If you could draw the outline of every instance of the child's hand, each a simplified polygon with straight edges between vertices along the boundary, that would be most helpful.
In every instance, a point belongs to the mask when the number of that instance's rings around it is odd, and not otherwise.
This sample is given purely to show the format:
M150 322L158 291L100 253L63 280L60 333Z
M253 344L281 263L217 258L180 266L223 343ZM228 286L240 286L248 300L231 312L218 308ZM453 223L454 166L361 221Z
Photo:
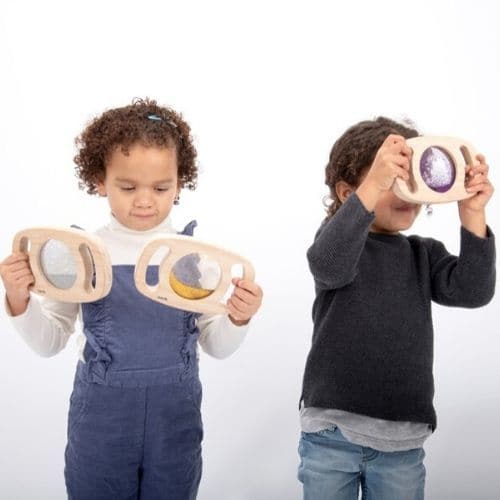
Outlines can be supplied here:
M466 190L470 193L475 193L470 198L458 201L459 214L462 225L468 230L480 237L486 237L486 226L485 207L493 193L494 189L488 178L488 172L489 168L483 155L476 155L477 162L470 166L466 166Z
M488 178L488 172L489 168L483 155L479 154L475 158L479 161L472 166L466 166L466 190L470 193L475 193L473 196L467 199L461 200L458 203L461 210L478 211L483 211L493 193L494 189Z
M236 325L240 326L248 323L251 318L259 309L262 301L263 292L259 285L252 281L247 281L240 278L233 278L232 282L235 287L231 296L227 302L228 311L230 320Z
M396 177L399 177L406 181L409 180L410 159L412 154L412 150L406 143L405 138L399 135L391 134L386 139L377 152L374 160L363 182L369 183L381 192L390 190Z
M13 315L17 315L23 313L26 309L30 296L29 287L35 282L29 263L27 255L21 254L12 254L0 263L0 275L3 281L6 292L7 300L10 306Z
M405 138L399 135L391 134L386 139L377 152L373 162L362 182L356 190L357 195L367 210L373 210L382 194L391 189L396 177L400 177L405 181L409 181L410 158L411 160L412 150L406 143Z

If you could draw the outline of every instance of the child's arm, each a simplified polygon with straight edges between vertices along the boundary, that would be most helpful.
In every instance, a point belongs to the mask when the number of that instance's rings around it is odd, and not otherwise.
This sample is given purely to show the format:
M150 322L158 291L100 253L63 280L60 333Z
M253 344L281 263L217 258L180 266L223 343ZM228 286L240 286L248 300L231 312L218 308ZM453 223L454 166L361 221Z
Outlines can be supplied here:
M227 357L237 350L245 338L248 330L248 324L239 326L233 324L227 315L204 315L199 316L197 324L200 331L200 335L198 341L204 352L218 359L222 359Z
M443 305L461 307L479 307L488 303L494 295L495 287L495 247L493 234L487 230L487 238L480 238L462 227L461 236L460 253L458 257L450 254L441 242L433 240L430 250L430 264L432 300Z
M458 202L460 220L462 225L461 236L460 254L458 258L449 254L440 242L434 242L431 254L431 272L433 301L446 305L468 307L478 307L484 305L490 301L494 294L495 288L495 248L494 237L486 224L485 207L492 195L494 190L488 178L488 167L485 162L484 156L478 154L477 159L479 163L467 169L468 180L467 187L468 191L476 193L470 198Z
M59 302L47 299L39 300L32 296L24 313L16 316L11 315L6 301L6 308L7 312L11 316L11 321L14 327L29 347L40 356L45 357L50 357L55 355L63 349L66 345L70 335L74 332L74 327L79 311L79 304Z
M41 356L48 357L54 355L64 348L70 335L74 330L74 324L78 315L79 305L47 300L39 301L35 298L30 296L29 287L34 281L27 259L24 255L15 254L10 256L0 264L0 272L6 291L5 308L14 326L28 346Z
M408 180L409 176L408 172L410 165L411 149L407 146L404 137L396 135L389 135L377 152L374 161L357 189L353 187L352 192L342 205L334 216L324 223L316 235L315 241L307 253L309 265L317 286L326 289L335 289L344 286L352 281L356 275L358 262L366 241L370 226L374 219L373 210L382 194L391 189L396 176Z
M462 225L465 229L479 237L486 238L486 224L485 207L493 193L494 189L488 178L488 172L489 168L483 155L477 155L476 158L479 162L467 167L466 175L468 180L466 188L468 192L475 193L472 197L458 202L459 214Z
M234 352L242 343L246 335L249 321L253 317L260 307L262 300L263 293L261 287L256 283L252 281L248 281L238 278L233 278L234 291L227 302L228 315L219 315L215 316L203 315L198 319L198 326L200 330L200 335L199 342L205 352L214 357L219 358L223 358L228 356Z
M316 234L314 242L307 252L308 263L316 285L322 289L335 289L344 286L352 281L357 273L358 262L365 244L369 229L374 217L373 213L367 211L356 194L353 193L334 215L323 224Z

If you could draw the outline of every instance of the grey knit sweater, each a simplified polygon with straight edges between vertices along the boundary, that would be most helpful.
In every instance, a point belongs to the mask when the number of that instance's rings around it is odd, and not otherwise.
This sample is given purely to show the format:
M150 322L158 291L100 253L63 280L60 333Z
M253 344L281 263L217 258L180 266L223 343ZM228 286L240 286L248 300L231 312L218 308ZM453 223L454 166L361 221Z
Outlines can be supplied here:
M368 232L375 215L366 210L357 196L353 193L335 215L322 224L307 255L316 286L316 297L313 307L314 328L312 342L305 369L302 397L306 407L333 408L387 420L421 422L436 427L436 417L433 402L434 387L432 370L433 360L433 329L431 311L431 301L450 306L479 307L490 301L495 290L495 251L494 238L489 228L487 238L479 238L461 227L461 249L458 257L449 254L442 243L434 239L415 236L393 235Z

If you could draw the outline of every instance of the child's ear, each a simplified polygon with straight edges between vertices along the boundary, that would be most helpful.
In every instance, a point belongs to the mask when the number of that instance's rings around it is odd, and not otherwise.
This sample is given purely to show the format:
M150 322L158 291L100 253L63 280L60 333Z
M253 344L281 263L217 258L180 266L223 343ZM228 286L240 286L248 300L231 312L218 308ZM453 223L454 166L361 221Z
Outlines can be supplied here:
M338 181L335 185L335 191L339 200L343 203L344 203L351 193L352 194L355 190L356 189L345 181L341 180L342 181Z
M101 181L100 181L96 183L96 190L99 195L104 197L107 195L105 187L103 182Z

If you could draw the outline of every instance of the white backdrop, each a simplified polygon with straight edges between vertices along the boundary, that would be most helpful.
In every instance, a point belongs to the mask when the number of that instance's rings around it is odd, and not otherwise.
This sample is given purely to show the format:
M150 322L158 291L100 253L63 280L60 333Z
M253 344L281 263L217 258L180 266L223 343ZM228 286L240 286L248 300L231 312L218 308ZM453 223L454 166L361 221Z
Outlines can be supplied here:
M297 477L298 407L302 373L310 341L313 286L304 254L322 218L323 170L333 141L352 123L381 114L412 118L423 133L463 136L484 152L491 166L491 179L500 191L498 132L500 73L498 14L493 2L422 1L405 8L401 1L325 2L240 2L2 1L0 13L0 79L1 259L9 253L13 234L21 228L39 225L65 226L75 223L91 231L107 220L107 203L78 190L73 171L73 139L89 119L107 108L128 104L134 96L149 96L180 111L193 127L201 168L198 190L184 193L173 217L178 227L195 217L199 221L198 236L248 256L256 265L257 279L265 291L265 301L242 348L229 359L220 361L200 356L204 390L204 470L199 500L295 500L302 496ZM427 499L496 499L499 490L500 350L498 295L487 307L473 311L435 307L435 369L438 428L427 444ZM42 359L28 350L0 309L0 499L64 499L63 460L68 402L77 354L74 339L56 358ZM435 207L433 216L420 215L413 231L443 240L450 250L458 251L458 218L455 204ZM499 192L488 205L488 222L499 232Z

